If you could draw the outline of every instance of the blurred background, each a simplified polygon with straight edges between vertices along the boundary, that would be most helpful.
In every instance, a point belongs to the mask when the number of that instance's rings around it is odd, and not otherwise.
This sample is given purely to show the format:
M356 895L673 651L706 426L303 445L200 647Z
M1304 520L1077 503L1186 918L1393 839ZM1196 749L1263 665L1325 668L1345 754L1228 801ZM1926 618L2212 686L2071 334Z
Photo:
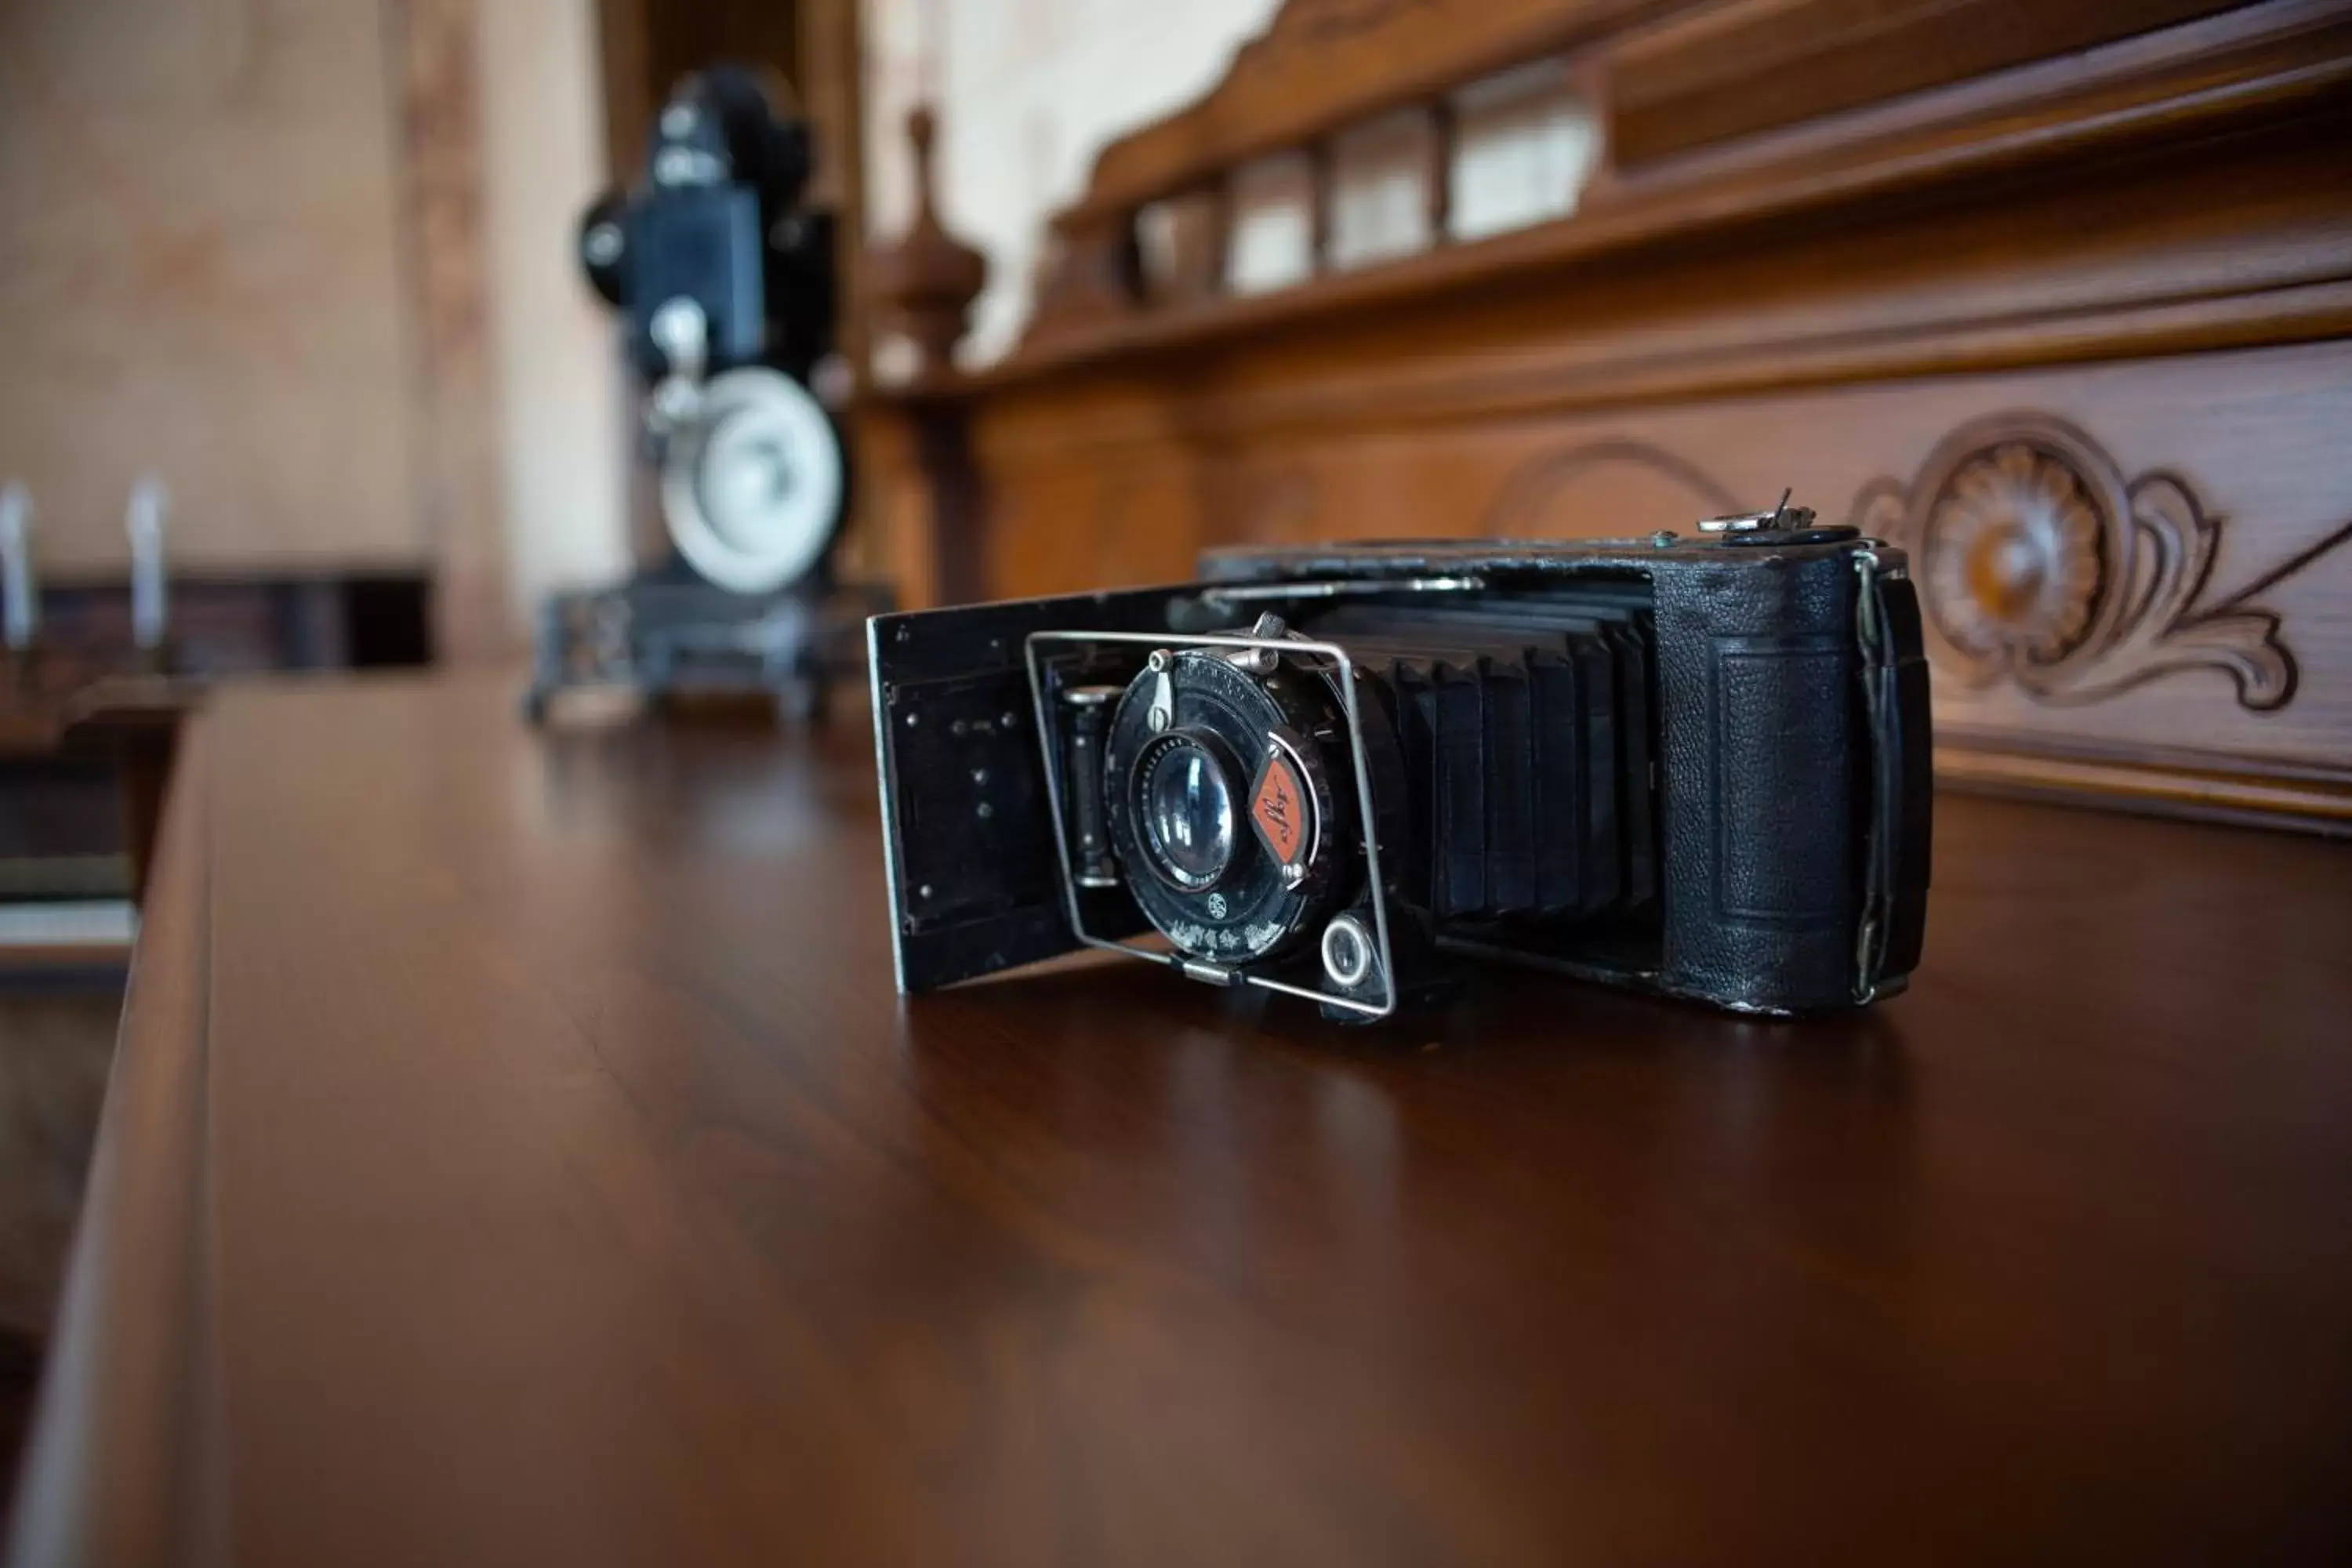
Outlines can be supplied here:
M631 422L611 315L588 290L567 242L580 212L608 184L641 174L653 110L688 71L721 59L769 65L793 87L818 135L819 172L810 197L854 217L842 240L853 271L857 232L893 235L910 220L914 184L903 118L919 94L942 105L956 226L992 264L971 341L976 360L1002 354L1019 331L1045 212L1075 196L1103 142L1200 93L1273 10L1272 0L1223 0L1186 6L1084 0L717 0L674 5L584 0L7 0L0 15L0 314L12 369L0 387L0 475L25 482L37 503L37 561L48 589L98 588L128 577L123 508L134 479L153 473L169 486L171 571L207 588L268 584L314 635L308 646L215 650L214 658L370 663L514 653L544 593L607 580L626 564Z
M0 0L0 481L21 498L16 546L30 586L31 646L8 650L0 700L0 1321L21 1395L48 1318L100 1097L169 745L154 740L211 680L272 672L518 664L550 595L609 586L665 550L620 321L584 278L574 233L600 192L643 184L657 112L680 80L719 61L758 68L814 134L814 165L802 203L835 214L842 364L863 362L870 333L860 258L914 222L917 178L906 115L923 98L944 110L953 218L990 263L966 360L1003 355L1019 332L1047 210L1074 198L1104 142L1205 89L1274 0ZM876 557L852 507L838 552L853 574ZM130 519L142 486L162 546L143 563ZM151 611L139 604L143 569L165 584ZM126 697L125 677L165 683Z
M114 717L185 707L203 682L259 672L514 662L527 649L533 611L551 590L612 583L632 567L631 520L652 512L615 316L589 289L572 242L582 211L607 185L642 179L653 115L679 77L718 59L767 66L795 92L821 149L809 200L859 210L862 17L854 0L4 0L0 20L0 483L23 499L17 534L37 613L30 644L0 656L0 1401L13 1430L47 1326L105 1079L153 808L132 777L169 760L91 723L86 695L104 682L147 677L163 689L109 700ZM141 626L131 496L145 482L160 525L161 630Z
M833 220L765 243L831 247L824 353L793 365L846 454L824 577L917 605L1183 577L1204 544L1376 535L1639 535L1782 494L1908 544L1925 568L1945 779L2340 829L2352 787L2352 515L2339 451L2352 416L2351 37L2326 0L2122 0L2104 5L1966 0L0 0L0 558L13 563L0 738L0 1352L28 1386L89 1148L176 722L221 679L351 670L546 670L550 606L602 594L636 574L673 572L656 453L676 425L645 358L650 301L598 297L591 204L645 185L673 90L719 61L757 68L814 150L794 211Z

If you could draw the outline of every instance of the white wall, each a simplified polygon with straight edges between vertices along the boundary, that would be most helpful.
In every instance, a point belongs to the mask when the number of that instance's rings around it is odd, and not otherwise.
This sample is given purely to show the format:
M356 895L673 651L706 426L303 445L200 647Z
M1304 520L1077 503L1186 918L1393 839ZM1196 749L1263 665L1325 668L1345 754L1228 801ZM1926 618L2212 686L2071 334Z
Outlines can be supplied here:
M134 477L153 471L171 489L169 552L175 569L228 572L431 568L436 559L415 495L413 386L396 184L401 154L387 0L0 0L0 482L21 476L36 495L35 560L56 576L119 574L126 559L122 510ZM609 316L580 280L570 242L579 211L604 182L594 0L476 0L484 209L501 507L515 624L549 587L616 577L625 570L624 483L628 437Z
M35 559L47 574L100 577L125 570L124 504L138 474L160 475L172 493L168 550L176 568L220 572L417 567L429 554L413 490L411 418L396 247L395 162L383 19L374 0L0 0L0 481L21 477L36 495Z
M574 258L572 237L581 209L606 184L594 0L487 0L478 8L486 241L493 355L501 426L499 440L511 607L526 616L548 591L618 580L630 567L625 503L629 442L611 313L588 289Z
M881 239L901 232L912 213L913 182L903 127L908 108L935 81L941 121L940 171L942 216L956 234L987 253L992 273L962 353L967 363L997 359L1016 341L1029 307L1044 217L1080 195L1094 156L1107 142L1184 106L1219 80L1238 45L1265 29L1280 0L866 0L868 230Z

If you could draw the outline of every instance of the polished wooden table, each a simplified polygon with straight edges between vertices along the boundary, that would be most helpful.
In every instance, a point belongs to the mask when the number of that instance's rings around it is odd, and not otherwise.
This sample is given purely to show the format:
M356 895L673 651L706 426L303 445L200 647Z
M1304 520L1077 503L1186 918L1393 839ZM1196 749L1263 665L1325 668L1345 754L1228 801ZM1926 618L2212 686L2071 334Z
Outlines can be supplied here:
M763 733L646 725L534 735L517 720L511 681L306 684L228 691L196 723L170 809L97 1166L13 1539L18 1563L1103 1563L2346 1561L2352 1551L2352 847L1964 798L1943 803L1929 958L1910 994L1860 1020L1774 1026L1504 973L1415 1026L1367 1034L1106 959L905 1003L891 993L868 734L853 712L818 744Z

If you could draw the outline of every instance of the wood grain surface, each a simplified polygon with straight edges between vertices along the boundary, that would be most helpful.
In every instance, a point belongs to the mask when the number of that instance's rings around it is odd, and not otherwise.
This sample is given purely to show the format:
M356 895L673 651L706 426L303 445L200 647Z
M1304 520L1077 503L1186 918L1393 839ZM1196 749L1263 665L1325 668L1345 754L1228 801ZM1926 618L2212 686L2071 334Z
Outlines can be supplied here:
M907 1002L892 994L868 738L854 713L820 740L646 725L531 734L506 682L476 679L236 689L197 721L172 804L93 1181L10 1554L16 1563L1050 1563L2341 1562L2352 1545L2352 1265L2343 1197L2352 1187L2352 847L2291 837L1963 799L1944 802L1928 952L1911 994L1861 1019L1775 1026L1500 972L1452 1007L1375 1034L1103 959Z

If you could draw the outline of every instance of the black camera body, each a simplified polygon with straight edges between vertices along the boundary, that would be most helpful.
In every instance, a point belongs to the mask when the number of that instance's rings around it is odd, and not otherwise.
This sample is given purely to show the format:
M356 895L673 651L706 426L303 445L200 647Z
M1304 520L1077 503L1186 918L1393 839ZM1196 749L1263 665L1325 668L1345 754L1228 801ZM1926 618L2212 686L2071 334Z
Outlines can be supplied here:
M1783 1016L1856 1006L1900 990L1917 959L1923 934L1932 801L1927 676L1916 600L1900 551L1787 509L1705 522L1701 537L1592 542L1412 542L1213 552L1197 584L876 617L868 635L899 984L916 992L1089 945L1136 952L1215 984L1252 984L1315 999L1335 1019L1374 1020L1462 973L1462 958L1496 957L1747 1012Z

